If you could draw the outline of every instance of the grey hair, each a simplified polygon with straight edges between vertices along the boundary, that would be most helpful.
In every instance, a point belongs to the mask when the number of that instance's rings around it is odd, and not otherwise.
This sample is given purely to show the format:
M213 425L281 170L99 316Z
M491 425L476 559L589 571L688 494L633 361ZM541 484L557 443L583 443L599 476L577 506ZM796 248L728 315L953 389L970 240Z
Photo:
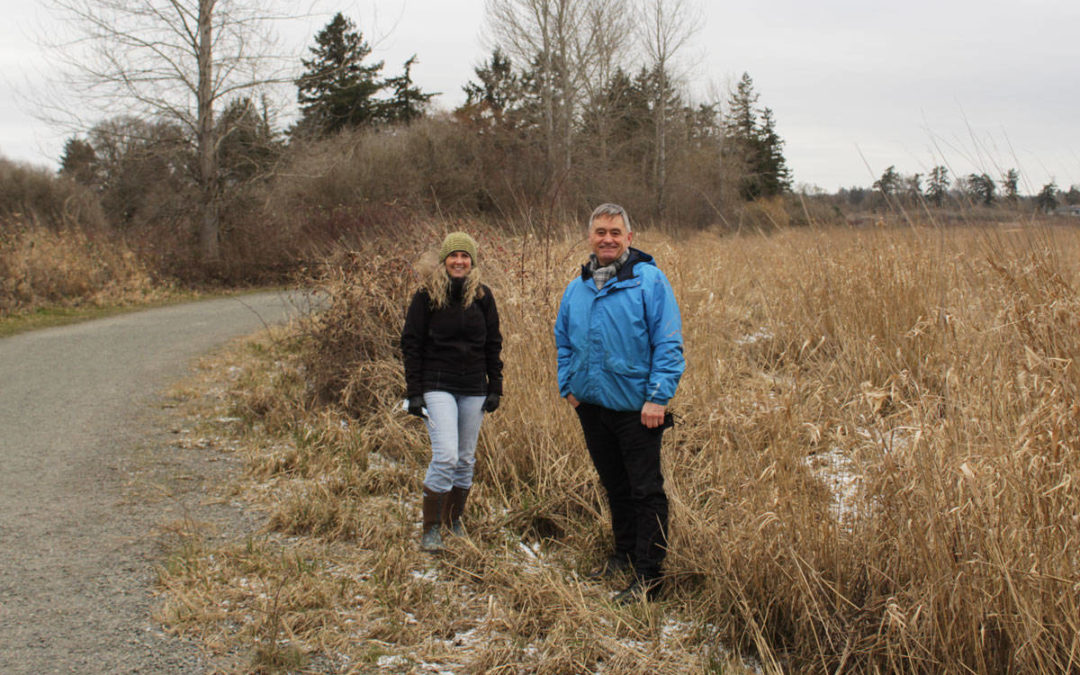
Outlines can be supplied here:
M600 217L610 217L620 216L624 222L627 232L632 232L631 222L625 209L619 205L612 203L604 203L594 209L589 219L588 226L590 230L593 222Z

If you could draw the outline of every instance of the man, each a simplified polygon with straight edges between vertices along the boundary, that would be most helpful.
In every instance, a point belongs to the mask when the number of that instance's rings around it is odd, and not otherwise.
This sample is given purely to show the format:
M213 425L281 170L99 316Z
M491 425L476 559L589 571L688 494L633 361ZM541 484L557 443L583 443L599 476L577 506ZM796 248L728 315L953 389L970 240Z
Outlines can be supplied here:
M630 246L633 236L627 211L616 204L602 204L590 216L588 238L593 252L579 277L570 282L563 295L555 325L560 393L577 412L590 456L608 496L615 546L604 565L590 576L607 577L632 567L634 581L614 599L622 605L642 597L653 599L659 594L661 567L666 551L668 504L663 485L660 457L663 430L672 424L666 409L684 370L680 312L668 280L649 255Z

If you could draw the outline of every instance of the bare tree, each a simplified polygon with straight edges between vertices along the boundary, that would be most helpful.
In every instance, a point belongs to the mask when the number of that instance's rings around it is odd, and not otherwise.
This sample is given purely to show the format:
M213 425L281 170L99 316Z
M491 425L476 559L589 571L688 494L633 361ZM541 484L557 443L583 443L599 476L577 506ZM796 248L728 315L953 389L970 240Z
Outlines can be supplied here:
M665 190L667 178L667 153L668 101L674 88L672 78L680 75L676 61L702 23L700 8L690 0L642 0L638 8L641 43L650 67L656 78L653 106L655 131L654 170L656 215L661 218L664 212Z
M575 114L579 101L579 88L582 77L582 66L578 58L589 49L581 45L583 27L590 2L579 0L485 0L487 19L495 41L520 63L532 64L539 82L549 173L561 168L567 171L572 165L572 138Z
M76 122L85 128L91 125L85 114L114 115L118 112L174 120L188 130L198 159L195 178L201 194L199 232L200 254L206 264L219 261L219 187L217 158L218 134L214 119L216 109L228 98L283 80L271 52L275 44L267 28L271 19L265 4L239 0L49 0L52 8L71 30L69 34L50 44L63 66L63 103L51 110L70 112L73 101L77 109Z
M611 100L606 96L615 75L631 54L632 42L628 38L631 34L632 17L628 7L622 0L591 0L585 10L583 39L577 40L575 56L580 68L583 89L588 105L601 108L589 111L597 126L600 165L606 168L608 160L608 141L614 116L618 115L618 108L622 102L617 100Z

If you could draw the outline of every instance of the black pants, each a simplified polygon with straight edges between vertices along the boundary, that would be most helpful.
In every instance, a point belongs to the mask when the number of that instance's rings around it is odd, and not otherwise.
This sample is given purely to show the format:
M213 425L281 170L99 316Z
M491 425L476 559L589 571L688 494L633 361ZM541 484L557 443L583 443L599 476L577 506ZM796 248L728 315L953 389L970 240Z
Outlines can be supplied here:
M636 575L644 579L658 578L666 551L668 524L668 501L664 491L660 457L663 428L649 429L642 425L640 411L617 411L581 402L576 408L590 455L607 494L611 513L615 553L632 559Z

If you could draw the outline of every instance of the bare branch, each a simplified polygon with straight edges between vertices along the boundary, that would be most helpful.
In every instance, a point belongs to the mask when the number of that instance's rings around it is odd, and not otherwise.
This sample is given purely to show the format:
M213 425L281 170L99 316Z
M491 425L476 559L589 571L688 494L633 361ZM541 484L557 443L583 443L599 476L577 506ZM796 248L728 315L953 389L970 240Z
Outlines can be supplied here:
M215 110L224 97L238 95L291 79L291 74L271 53L275 41L266 27L270 16L253 0L47 0L51 9L68 25L70 33L46 44L63 67L63 76L53 86L64 94L59 99L76 99L68 108L85 131L104 117L115 117L118 109L137 118L174 121L186 131L198 157L198 182L201 193L200 239L205 262L215 262L218 255L217 205L219 185L217 153L219 129L215 122ZM62 106L53 105L47 111L65 110Z

